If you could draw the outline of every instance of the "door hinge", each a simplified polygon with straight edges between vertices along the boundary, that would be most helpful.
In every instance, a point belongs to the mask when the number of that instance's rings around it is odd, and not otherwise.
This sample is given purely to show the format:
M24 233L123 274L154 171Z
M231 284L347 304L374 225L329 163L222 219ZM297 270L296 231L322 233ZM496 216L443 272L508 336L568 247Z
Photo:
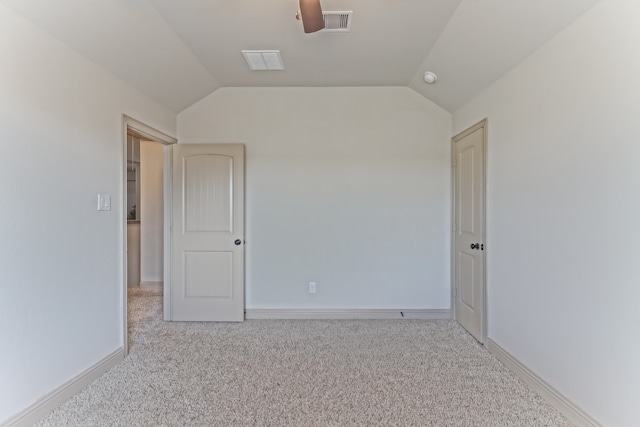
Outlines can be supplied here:
M452 231L455 232L456 232L457 228L456 224L454 221L452 224Z
M457 289L455 286L453 289L453 294L454 298L457 297Z
M456 160L454 157L452 160L452 167L454 167L454 169L457 165Z

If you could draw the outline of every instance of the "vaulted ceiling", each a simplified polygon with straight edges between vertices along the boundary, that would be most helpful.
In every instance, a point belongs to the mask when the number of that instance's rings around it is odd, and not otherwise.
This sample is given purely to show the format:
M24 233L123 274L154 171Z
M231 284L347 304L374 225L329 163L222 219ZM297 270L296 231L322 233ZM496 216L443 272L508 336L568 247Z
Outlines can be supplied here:
M354 11L350 33L303 33L301 21L295 20L298 0L1 0L5 4L55 37L175 112L179 112L221 87L284 86L408 86L449 111L454 111L504 74L600 0L321 0L323 10ZM280 49L285 67L284 71L250 71L240 51L244 49ZM422 77L427 69L439 75L436 84L427 85Z

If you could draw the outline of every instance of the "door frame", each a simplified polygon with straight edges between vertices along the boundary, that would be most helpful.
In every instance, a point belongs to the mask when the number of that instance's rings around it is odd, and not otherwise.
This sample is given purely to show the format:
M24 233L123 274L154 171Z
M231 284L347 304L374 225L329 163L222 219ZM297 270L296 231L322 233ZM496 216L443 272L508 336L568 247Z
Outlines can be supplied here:
M487 290L487 258L488 254L486 237L487 235L487 175L488 153L488 118L484 119L452 137L451 142L451 234L450 242L451 250L451 310L456 321L456 298L455 289L457 265L456 260L456 248L455 244L456 230L455 226L456 222L456 155L455 150L457 142L479 129L483 128L483 137L484 143L483 152L483 181L482 196L484 200L483 205L483 228L482 241L484 245L483 268L483 280L482 287L483 293L481 324L480 328L481 344L484 345L488 337L487 320L488 299Z
M171 145L176 144L178 140L139 121L123 114L121 161L121 198L122 208L120 224L120 230L122 254L121 263L122 281L121 288L123 292L121 309L122 313L123 336L122 334L124 354L128 355L128 309L127 305L128 285L127 275L128 271L127 260L127 182L126 178L127 164L127 134L131 133L144 140L157 142L163 145L164 156L163 173L163 202L164 206L163 229L164 237L163 259L164 265L163 278L165 293L170 286L170 236L171 214L171 170L167 168L171 159Z

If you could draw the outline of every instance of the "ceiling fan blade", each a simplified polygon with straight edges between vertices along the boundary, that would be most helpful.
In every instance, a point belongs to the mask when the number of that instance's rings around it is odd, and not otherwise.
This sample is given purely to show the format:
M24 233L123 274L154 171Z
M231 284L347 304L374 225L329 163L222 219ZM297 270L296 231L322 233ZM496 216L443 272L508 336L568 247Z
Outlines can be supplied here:
M325 27L324 20L320 0L299 0L300 12L304 30L305 33L310 33L318 31Z

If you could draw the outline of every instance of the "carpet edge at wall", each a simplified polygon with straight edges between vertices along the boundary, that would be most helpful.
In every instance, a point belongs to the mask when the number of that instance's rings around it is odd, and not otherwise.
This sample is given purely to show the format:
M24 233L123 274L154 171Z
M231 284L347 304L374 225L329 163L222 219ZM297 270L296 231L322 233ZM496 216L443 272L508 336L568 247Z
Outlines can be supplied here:
M31 426L50 413L74 395L81 391L91 383L103 374L123 360L125 356L124 348L121 347L108 355L73 378L40 398L35 402L8 419L4 421L0 422L0 427L23 427Z
M487 337L485 345L488 351L492 354L551 405L578 427L601 427L603 426L583 410L517 359L495 342Z

